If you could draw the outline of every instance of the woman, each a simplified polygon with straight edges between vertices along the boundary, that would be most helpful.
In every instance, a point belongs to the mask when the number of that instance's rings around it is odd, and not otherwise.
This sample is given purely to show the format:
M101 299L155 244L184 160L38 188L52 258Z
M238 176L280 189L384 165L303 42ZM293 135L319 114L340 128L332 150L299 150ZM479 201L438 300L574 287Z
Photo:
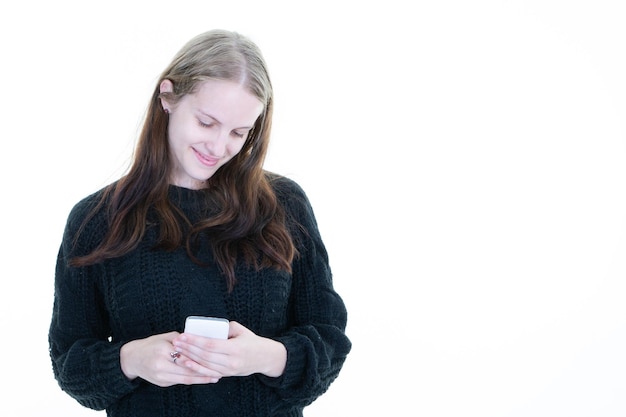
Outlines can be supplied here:
M326 252L305 192L293 181L263 170L262 165L268 146L272 113L272 88L261 52L253 43L238 34L225 31L209 31L189 41L163 73L153 95L130 170L124 177L78 203L69 215L56 267L54 308L49 334L50 351L54 373L62 389L83 405L95 409L106 409L109 416L301 416L303 408L325 392L338 374L352 345L344 333L347 315L343 301L334 290ZM186 317L194 315L228 318L228 338L223 340L182 333Z

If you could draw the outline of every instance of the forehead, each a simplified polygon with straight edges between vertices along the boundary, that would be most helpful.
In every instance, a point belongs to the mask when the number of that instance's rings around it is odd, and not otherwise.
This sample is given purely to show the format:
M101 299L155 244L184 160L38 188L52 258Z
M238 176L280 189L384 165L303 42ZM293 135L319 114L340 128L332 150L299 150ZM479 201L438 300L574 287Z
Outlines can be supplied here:
M242 84L230 81L210 79L199 83L194 93L189 94L187 98L196 110L216 117L220 116L226 119L235 118L239 118L256 120L262 111L264 106L262 102L249 90Z

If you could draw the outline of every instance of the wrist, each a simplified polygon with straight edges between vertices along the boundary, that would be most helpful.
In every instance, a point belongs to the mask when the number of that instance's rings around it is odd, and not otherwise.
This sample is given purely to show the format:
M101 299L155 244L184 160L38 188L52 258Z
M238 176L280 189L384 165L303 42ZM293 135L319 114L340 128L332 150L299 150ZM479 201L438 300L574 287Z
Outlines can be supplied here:
M125 343L120 349L120 365L121 369L124 374L129 380L134 380L139 376L134 372L132 370L132 360L130 359L132 356L132 342Z
M268 361L266 369L263 374L269 377L277 377L281 376L284 372L286 366L287 356L287 351L284 345L276 340L268 339L271 343L268 344L268 351L269 355L267 356L270 360Z

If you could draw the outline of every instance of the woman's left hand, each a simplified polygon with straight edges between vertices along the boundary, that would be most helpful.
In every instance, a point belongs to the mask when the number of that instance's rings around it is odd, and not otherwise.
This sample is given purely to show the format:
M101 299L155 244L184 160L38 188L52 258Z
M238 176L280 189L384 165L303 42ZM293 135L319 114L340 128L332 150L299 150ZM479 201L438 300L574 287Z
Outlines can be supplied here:
M283 344L274 340L257 335L239 323L233 321L229 322L229 334L227 340L215 339L184 333L176 337L173 342L175 349L183 354L187 359L178 362L179 366L184 366L200 374L213 374L217 371L222 377L235 376L247 376L255 373L259 373L272 377L277 377L283 374L286 363L287 353Z

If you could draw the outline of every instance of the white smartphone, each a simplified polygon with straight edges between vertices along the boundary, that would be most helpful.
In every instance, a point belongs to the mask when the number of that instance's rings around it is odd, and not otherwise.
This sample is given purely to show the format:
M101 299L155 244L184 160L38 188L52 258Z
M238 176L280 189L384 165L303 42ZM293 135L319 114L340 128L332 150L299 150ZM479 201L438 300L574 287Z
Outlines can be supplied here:
M229 321L224 318L197 316L190 316L186 318L184 332L202 336L204 337L220 339L227 339L229 330Z

